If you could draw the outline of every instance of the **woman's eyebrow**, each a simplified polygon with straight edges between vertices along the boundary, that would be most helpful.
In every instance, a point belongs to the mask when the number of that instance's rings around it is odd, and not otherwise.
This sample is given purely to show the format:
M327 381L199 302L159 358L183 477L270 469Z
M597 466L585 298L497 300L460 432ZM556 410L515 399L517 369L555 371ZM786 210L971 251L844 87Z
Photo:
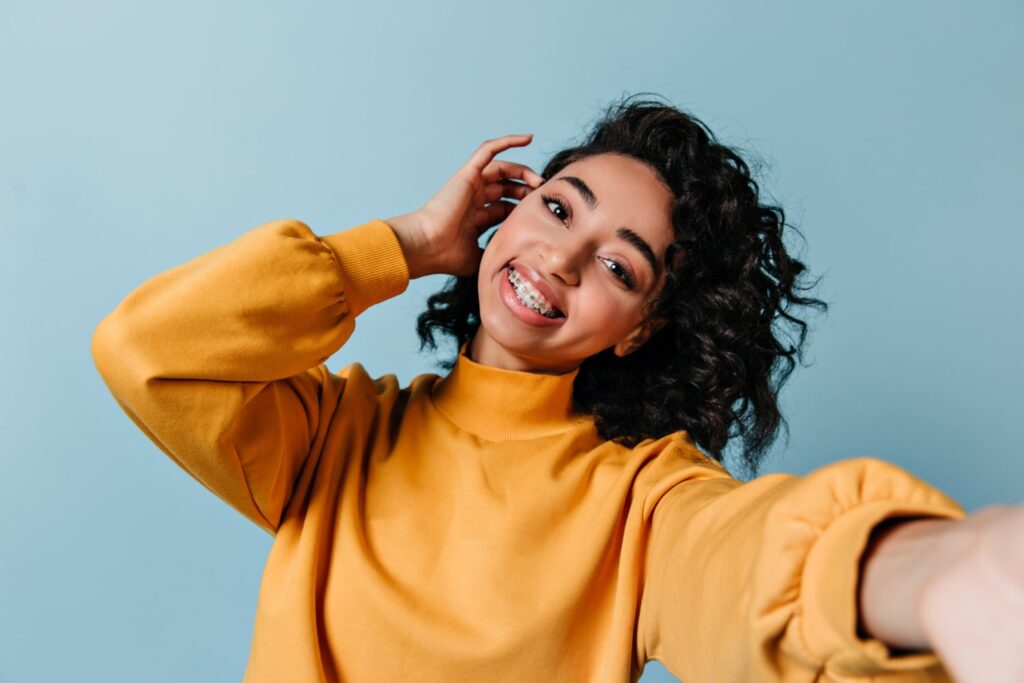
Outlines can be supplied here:
M630 229L625 227L619 227L616 232L617 236L629 243L637 249L649 263L653 271L656 281L660 276L661 270L653 250L647 242L639 235Z
M655 279L659 278L661 269L653 250L646 240L634 231L626 227L621 227L616 230L616 235L636 248L648 262L655 275ZM599 202L590 187L580 178L573 176L560 176L554 180L564 180L573 186L579 193L592 212Z
M580 194L591 211L595 209L598 203L597 198L587 184L580 178L573 176L560 176L555 180L563 180L574 186Z

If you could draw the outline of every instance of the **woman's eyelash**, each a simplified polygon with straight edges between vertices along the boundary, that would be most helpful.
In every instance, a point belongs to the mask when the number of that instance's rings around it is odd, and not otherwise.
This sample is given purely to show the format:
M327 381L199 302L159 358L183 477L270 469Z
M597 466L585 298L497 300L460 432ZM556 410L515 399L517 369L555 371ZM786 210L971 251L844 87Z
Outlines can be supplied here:
M612 259L602 258L602 261L612 264L619 270L609 269L613 275L623 281L629 289L634 289L634 282L632 277L626 268L618 262ZM555 197L547 195L542 195L542 199L546 205L550 203L556 204L561 210L565 214L565 218L560 216L549 208L549 212L564 223L569 216L569 213L564 203L559 199Z
M625 283L629 289L633 289L634 285L633 279L624 266L612 259L603 258L602 260L611 264L618 268L618 272L616 272L610 268L608 270L612 270L613 274Z
M546 205L550 203L557 204L565 215L564 219L549 208L548 211L550 212L558 218L564 223L569 216L569 213L564 203L560 199L546 195L542 195L542 199Z

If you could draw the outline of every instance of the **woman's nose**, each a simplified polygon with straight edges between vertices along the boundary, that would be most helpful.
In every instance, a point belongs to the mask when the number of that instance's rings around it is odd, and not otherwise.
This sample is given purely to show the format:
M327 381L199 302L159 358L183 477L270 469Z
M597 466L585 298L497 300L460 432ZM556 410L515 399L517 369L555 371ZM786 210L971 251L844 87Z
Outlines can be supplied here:
M541 257L547 270L552 276L557 277L567 285L574 286L579 284L580 270L584 250L581 245L575 243L571 240L566 240L562 242L548 244L542 250Z

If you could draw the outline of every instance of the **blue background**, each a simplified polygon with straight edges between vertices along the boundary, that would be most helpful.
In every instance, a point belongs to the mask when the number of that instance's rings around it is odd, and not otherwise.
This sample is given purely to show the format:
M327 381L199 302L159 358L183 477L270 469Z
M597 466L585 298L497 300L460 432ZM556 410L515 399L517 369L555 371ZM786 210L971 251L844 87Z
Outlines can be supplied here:
M1022 284L1021 160L1024 156L1024 6L1018 2L701 3L379 2L68 3L0 1L0 287L4 301L0 407L0 681L239 681L247 659L259 581L271 539L190 479L138 431L107 392L90 357L90 337L99 320L139 283L274 218L297 217L322 234L413 210L431 195L485 138L533 131L534 144L502 155L539 169L552 153L578 139L608 100L639 90L655 91L705 120L723 141L760 158L762 185L808 238L801 256L824 278L818 294L833 303L829 315L816 318L806 368L797 371L782 397L793 431L788 445L781 439L764 470L803 473L833 460L870 454L899 464L974 510L993 502L1022 502ZM412 319L441 280L428 278L362 316L353 340L327 363L334 371L357 359L375 374L395 372L403 383L435 366L417 352ZM644 683L674 680L658 663L649 664Z

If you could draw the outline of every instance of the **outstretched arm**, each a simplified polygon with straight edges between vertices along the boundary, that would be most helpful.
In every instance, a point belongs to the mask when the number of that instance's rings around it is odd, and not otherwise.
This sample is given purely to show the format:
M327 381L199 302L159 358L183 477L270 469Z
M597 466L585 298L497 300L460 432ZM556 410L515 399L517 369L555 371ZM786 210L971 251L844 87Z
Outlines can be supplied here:
M791 681L919 683L951 680L935 652L900 652L879 639L857 632L860 564L872 533L894 519L962 520L969 515L940 490L891 463L867 456L832 462L802 476L773 472L744 483L730 477L723 468L721 477L679 483L659 498L653 510L638 628L638 650L646 659L656 659L681 680Z

